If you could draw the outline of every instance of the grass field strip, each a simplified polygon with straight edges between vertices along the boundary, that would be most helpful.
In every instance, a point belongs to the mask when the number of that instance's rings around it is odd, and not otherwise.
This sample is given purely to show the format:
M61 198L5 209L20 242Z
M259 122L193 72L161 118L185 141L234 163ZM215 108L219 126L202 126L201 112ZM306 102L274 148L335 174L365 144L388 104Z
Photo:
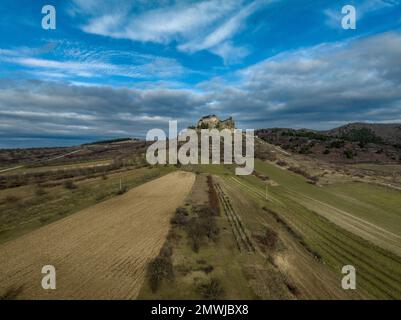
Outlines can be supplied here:
M329 220L325 221L326 217L315 212L302 204L298 198L290 197L290 199L312 214L316 215L321 221L321 223L317 223L298 212L294 212L291 215L287 214L285 216L296 224L298 230L303 230L303 234L315 234L315 244L323 254L337 265L341 266L347 264L352 264L356 266L358 270L358 276L364 283L363 287L370 293L377 298L401 298L401 273L397 270L401 270L401 261L395 256L391 256L386 250L377 247L367 252L363 250L370 247L366 240L346 230ZM226 179L246 189L246 191L261 199L266 200L262 191L248 185L236 178ZM330 231L322 226L330 223L336 230ZM283 207L291 210L287 205ZM290 191L286 194L291 195Z
M297 192L287 189L285 191L291 198L314 212L323 216L343 228L348 229L365 239L374 243L385 249L390 250L401 257L401 237L393 233L345 211L334 207L328 204Z
M320 252L328 259L335 262L335 267L347 264L353 264L358 269L358 277L364 281L367 286L374 289L367 292L380 291L378 298L387 297L401 297L400 289L401 285L400 281L401 277L399 270L401 270L399 259L394 256L390 256L388 252L378 247L373 248L363 239L345 230L331 222L322 220L318 223L299 212L294 213L288 216L297 226L305 234L313 235L315 245L318 247ZM311 214L317 214L311 211ZM322 219L326 219L318 215ZM309 212L308 208L304 207ZM330 225L332 226L329 230Z
M315 242L321 253L330 260L334 260L335 264L341 266L347 264L352 264L358 269L358 277L364 281L365 285L382 294L378 298L386 297L399 298L401 295L400 275L397 268L389 268L387 264L382 263L384 259L389 259L399 266L400 262L395 260L391 257L387 256L379 256L379 252L375 251L377 255L376 260L373 255L368 255L367 252L357 248L355 242L355 236L349 237L338 229L334 232L330 232L317 223L313 223L308 219L302 215L297 215L297 219L302 219L297 221L297 226L305 231L303 233L314 234ZM362 239L363 243L358 243L359 247L367 244ZM305 227L308 229L306 232Z
M267 195L261 191L242 182L242 181L235 177L231 177L231 179L235 181L238 185L239 184L257 196L261 197L262 199L266 200L266 199L279 204L283 205L284 204L280 201L267 194Z
M328 204L292 190L287 189L283 191L290 195L291 199L299 203L315 213L323 216L343 228L349 229L368 241L372 241L384 249L388 250L392 249L391 251L400 256L401 256L401 237L389 231L351 214L343 210L334 207ZM239 178L232 177L231 179L262 199L266 198L262 191L248 185L238 179ZM324 207L330 211L318 210L318 213L315 209L317 208L311 208L310 201L314 202L319 206ZM273 198L268 195L268 199L283 204L282 202Z
M48 162L62 158L67 156L70 155L74 154L82 150L80 149L78 150L77 150L61 155L55 157L50 159L44 160L44 162ZM0 173L5 172L6 172L22 168L27 166L33 164L32 162L31 164L27 164L14 167L4 169L0 170ZM42 161L43 163L43 160L39 160Z
M255 248L246 231L240 218L233 208L230 202L229 197L225 194L220 185L216 182L215 187L218 193L219 198L222 205L227 218L230 224L240 252L242 247L246 251L251 252L255 252Z
M377 229L377 232L384 233L388 235L397 238L400 242L401 240L401 236L400 236L367 221L349 213L345 211L332 206L328 204L318 200L302 194L291 190L289 190L286 192L294 194L300 197L302 197L308 200L319 203L321 205L336 211L353 219L358 221L363 224L370 227Z

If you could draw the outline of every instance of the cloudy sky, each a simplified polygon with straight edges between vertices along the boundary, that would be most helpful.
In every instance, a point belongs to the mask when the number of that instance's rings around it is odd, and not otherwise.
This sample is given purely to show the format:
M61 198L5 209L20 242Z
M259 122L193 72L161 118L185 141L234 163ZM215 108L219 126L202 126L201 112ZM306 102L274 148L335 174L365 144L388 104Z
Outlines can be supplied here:
M40 0L0 0L0 147L57 146L77 144L97 139L126 136L143 137L150 128L166 128L168 120L178 120L181 127L193 124L200 116L213 113L223 117L233 116L240 128L286 127L324 129L355 121L384 122L401 122L401 0L361 0L357 1L315 0L257 0L251 1L209 0L205 1L95 0L44 1ZM342 7L348 4L354 5L357 11L356 30L345 30L341 27ZM42 6L52 4L56 9L56 30L42 29Z

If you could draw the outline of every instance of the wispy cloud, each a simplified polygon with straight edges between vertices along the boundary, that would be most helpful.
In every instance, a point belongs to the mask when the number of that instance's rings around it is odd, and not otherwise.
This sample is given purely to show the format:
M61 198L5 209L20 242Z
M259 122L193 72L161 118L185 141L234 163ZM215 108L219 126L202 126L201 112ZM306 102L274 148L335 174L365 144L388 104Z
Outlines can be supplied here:
M149 8L138 10L141 6L135 1L131 6L124 1L117 1L114 8L107 7L103 10L95 9L88 3L80 1L75 1L74 14L81 14L86 21L81 27L84 32L117 38L145 42L150 42L162 44L176 44L179 50L187 52L195 52L203 50L207 50L222 57L226 63L237 61L247 54L247 49L236 46L233 40L234 36L246 27L246 19L260 8L273 1L265 0L256 0L252 2L227 0L210 0L198 2L187 2L179 1L155 9Z
M18 65L25 67L25 71L39 76L43 79L50 78L64 78L73 80L75 78L94 78L107 76L109 77L114 76L138 79L162 79L172 77L176 78L189 71L176 61L175 59L129 52L103 49L104 48L86 48L81 45L68 43L60 41L49 48L25 48L1 49L0 63L6 63ZM44 53L50 58L42 58L42 53Z

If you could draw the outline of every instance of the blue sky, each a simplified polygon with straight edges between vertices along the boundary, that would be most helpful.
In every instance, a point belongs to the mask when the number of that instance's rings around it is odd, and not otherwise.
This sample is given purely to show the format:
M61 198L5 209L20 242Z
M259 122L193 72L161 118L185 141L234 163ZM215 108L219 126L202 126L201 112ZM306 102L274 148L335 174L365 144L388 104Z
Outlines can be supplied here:
M384 122L401 122L401 0L320 1L292 0L216 1L144 1L102 1L86 0L54 1L2 0L0 22L0 147L69 145L109 137L132 136L143 137L150 128L166 128L168 120L178 120L182 128L193 123L201 116L212 112L222 117L233 116L240 128L284 127L324 129L355 121ZM344 30L341 26L341 8L347 4L354 5L357 11L357 30ZM46 3L56 7L56 30L43 30L41 9Z

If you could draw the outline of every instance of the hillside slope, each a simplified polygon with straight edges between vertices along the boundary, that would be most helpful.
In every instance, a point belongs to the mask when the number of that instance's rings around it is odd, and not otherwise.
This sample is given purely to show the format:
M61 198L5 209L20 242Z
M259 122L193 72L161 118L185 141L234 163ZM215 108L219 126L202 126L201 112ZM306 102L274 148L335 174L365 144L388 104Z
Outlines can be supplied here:
M369 124L371 123L351 123L346 125L323 132L331 136L339 136L337 137L345 136L351 132L357 130L366 129L371 131L384 142L390 144L401 144L401 124L381 124L375 123Z

